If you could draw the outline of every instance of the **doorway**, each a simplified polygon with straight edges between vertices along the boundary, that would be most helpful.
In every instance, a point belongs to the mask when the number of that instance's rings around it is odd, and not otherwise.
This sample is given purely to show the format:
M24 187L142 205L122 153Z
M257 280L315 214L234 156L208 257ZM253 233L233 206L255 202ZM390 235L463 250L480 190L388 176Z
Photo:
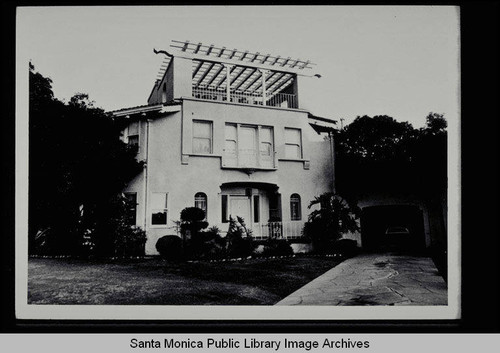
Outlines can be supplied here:
M425 249L425 239L423 221L423 213L417 206L409 205L386 205L382 206L372 206L363 208L361 216L361 232L363 248L368 251L393 251L407 253L419 253Z
M229 214L234 218L238 216L243 218L248 225L251 221L251 202L249 196L230 196Z

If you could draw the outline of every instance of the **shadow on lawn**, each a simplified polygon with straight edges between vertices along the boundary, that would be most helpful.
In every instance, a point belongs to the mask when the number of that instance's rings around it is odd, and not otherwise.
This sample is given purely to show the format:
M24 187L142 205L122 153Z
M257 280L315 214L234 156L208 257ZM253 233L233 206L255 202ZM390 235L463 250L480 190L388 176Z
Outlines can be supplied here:
M271 259L261 258L229 262L200 262L168 263L158 258L134 260L94 260L90 261L67 259L29 259L28 303L33 304L144 305L272 305L338 264L342 260L335 258L298 256L289 258Z

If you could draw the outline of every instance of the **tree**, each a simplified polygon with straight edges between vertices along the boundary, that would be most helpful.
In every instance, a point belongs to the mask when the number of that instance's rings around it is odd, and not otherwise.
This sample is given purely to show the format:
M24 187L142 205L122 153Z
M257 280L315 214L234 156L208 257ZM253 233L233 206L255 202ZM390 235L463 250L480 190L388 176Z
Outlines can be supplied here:
M336 240L340 239L342 235L347 232L354 232L360 229L356 220L359 213L359 208L350 204L337 194L331 193L325 193L312 200L308 206L309 209L316 205L321 207L312 211L308 217L308 221L304 224L304 235L311 239L314 251L322 253L331 251Z
M30 62L29 89L29 222L30 252L42 251L35 246L41 243L41 239L36 240L41 231L45 231L43 239L45 252L55 254L77 254L81 249L81 245L85 236L90 236L101 254L112 254L112 245L118 231L116 227L110 227L108 220L114 217L118 203L114 201L126 184L142 170L142 164L136 161L136 147L129 147L120 140L122 123L95 106L86 94L78 93L66 104L55 98L52 89L52 80L35 71L34 67Z
M412 193L430 195L443 189L446 185L446 121L442 114L430 113L427 117L427 124L425 128L417 129L407 122L399 122L389 116L358 117L350 124L336 134L337 150L337 166L336 185L338 190L342 195L350 200L356 200L374 191L391 193L408 194Z
M339 193L353 203L375 192L388 195L417 196L426 204L428 214L432 214L431 233L435 234L432 247L446 249L445 225L447 196L447 124L443 115L431 112L426 118L426 126L415 130L408 122L398 122L391 117L383 116L367 117L369 116L358 117L350 124L336 134L337 147L336 186Z

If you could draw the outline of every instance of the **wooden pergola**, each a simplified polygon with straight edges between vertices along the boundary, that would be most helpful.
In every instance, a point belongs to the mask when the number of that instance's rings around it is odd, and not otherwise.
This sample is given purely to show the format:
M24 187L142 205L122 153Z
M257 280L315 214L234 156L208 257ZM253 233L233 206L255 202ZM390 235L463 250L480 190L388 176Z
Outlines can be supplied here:
M193 64L192 77L192 84L193 90L208 90L216 92L225 92L226 96L235 95L261 96L267 99L286 89L293 81L296 75L312 76L302 73L307 69L311 69L314 64L307 60L293 59L289 57L273 56L256 52L243 51L199 43L192 43L185 41L172 40L170 47L176 51L171 54L165 51L158 51L167 55L158 74L158 79L162 78L166 71L171 57L176 56L191 59Z

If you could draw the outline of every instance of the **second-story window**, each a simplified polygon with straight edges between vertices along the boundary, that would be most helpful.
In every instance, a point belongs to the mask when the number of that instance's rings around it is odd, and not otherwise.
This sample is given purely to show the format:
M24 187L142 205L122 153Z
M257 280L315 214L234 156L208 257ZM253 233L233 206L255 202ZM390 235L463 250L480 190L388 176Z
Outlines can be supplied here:
M139 123L137 122L133 122L128 126L127 137L127 142L129 145L138 146L139 144Z
M302 143L301 130L294 128L285 128L285 157L289 159L302 159Z
M261 127L259 132L260 150L260 165L264 167L273 167L274 163L273 135L271 127Z
M225 147L223 164L227 167L254 168L274 168L274 152L273 131L272 127L227 123L225 126Z
M193 142L192 151L193 153L208 154L212 154L212 122L208 121L194 120L193 123Z

